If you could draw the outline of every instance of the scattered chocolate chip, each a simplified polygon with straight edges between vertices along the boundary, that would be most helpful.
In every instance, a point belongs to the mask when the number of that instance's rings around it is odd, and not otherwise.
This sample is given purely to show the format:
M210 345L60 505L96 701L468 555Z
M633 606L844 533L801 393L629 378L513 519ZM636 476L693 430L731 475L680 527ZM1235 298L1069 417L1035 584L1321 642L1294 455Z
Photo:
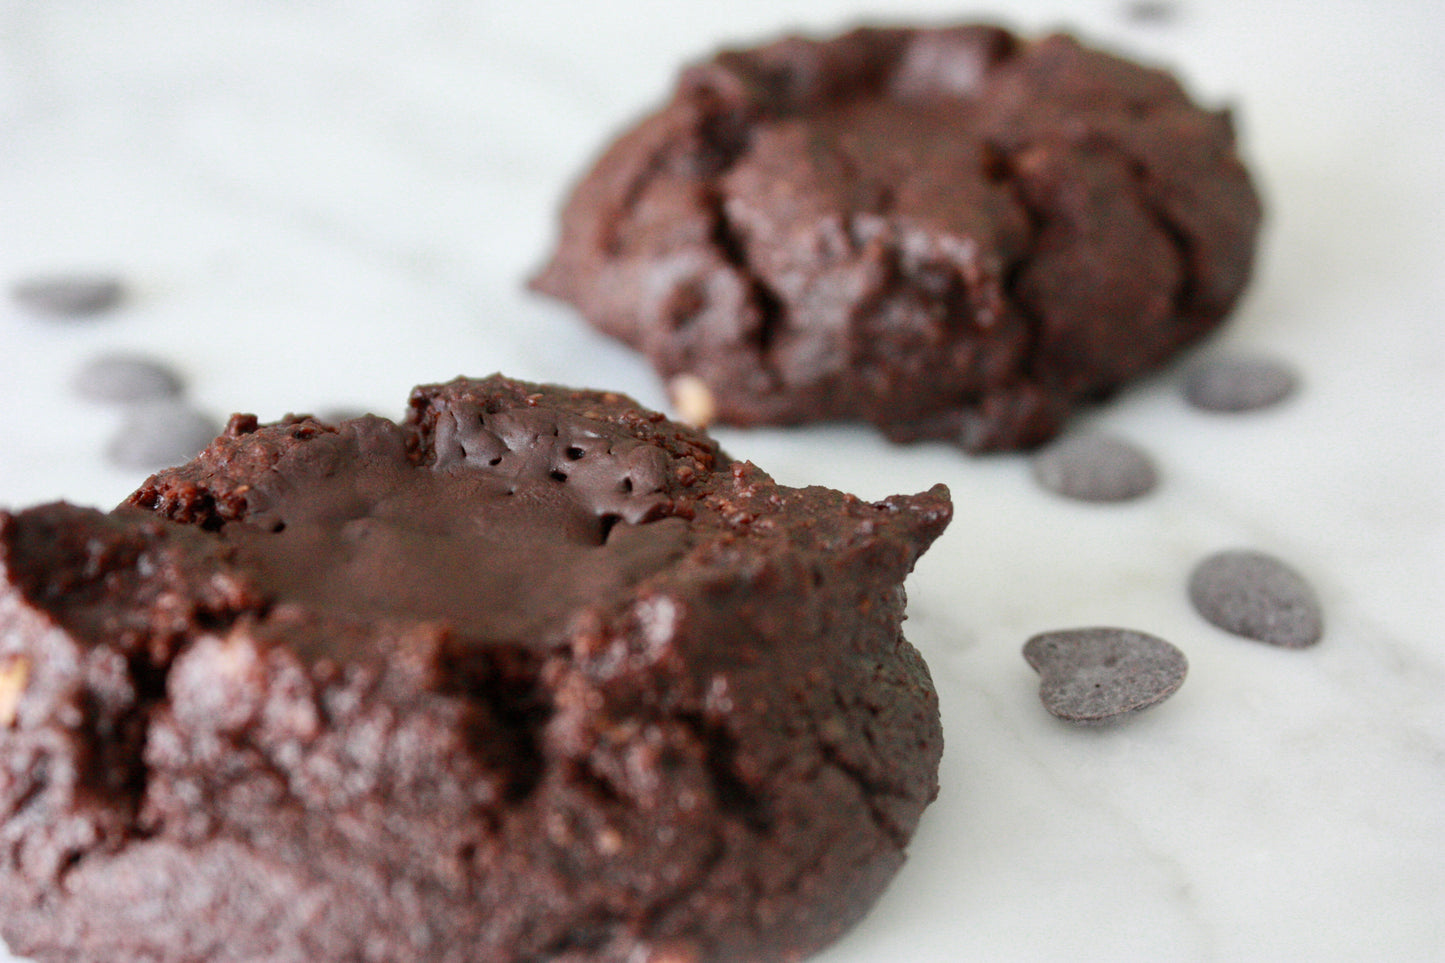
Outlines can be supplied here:
M1280 362L1265 358L1239 356L1215 358L1197 363L1187 371L1183 384L1183 394L1188 403L1199 409L1214 412L1245 412L1276 404L1290 395L1296 387L1296 377L1290 368Z
M123 286L119 279L105 275L58 275L23 279L11 285L11 297L21 307L34 313L59 317L77 317L98 313L114 306L122 298Z
M338 425L343 422L350 421L363 417L368 414L367 410L358 407L342 406L319 409L315 416L321 422L331 425Z
M117 467L150 471L183 463L193 457L216 437L221 427L212 418L177 400L159 400L140 404L130 407L122 424L106 450L107 458Z
M1274 557L1253 550L1228 550L1211 555L1197 565L1189 579L1188 592L1194 607L1209 622L1237 635L1274 645L1291 648L1307 647L1319 641L1323 631L1322 611L1314 591L1299 574Z
M41 948L50 961L187 961L699 963L802 960L835 940L869 905L898 867L917 820L936 793L942 738L937 697L919 653L902 637L904 575L953 517L946 487L871 503L819 486L791 488L623 395L495 377L421 386L410 392L407 422L366 418L337 433L237 414L230 434L197 461L151 477L114 514L57 502L0 515L0 722L17 688L20 734L0 730L0 892L4 937L19 949ZM145 826L202 826L205 833L173 834L155 861L104 837L144 792ZM271 934L255 918L280 913L289 923ZM9 667L16 653L34 661L34 671ZM296 860L314 854L324 861L308 872Z
M1178 648L1164 640L1141 632L1119 628L1098 627L1055 631L1032 636L1022 649L1025 660L1041 675L1039 695L1046 709L1056 717L1079 724L1090 725L1106 723L1164 701L1182 685L1189 662Z
M1253 261L1260 205L1229 126L1160 71L1090 47L1063 33L1031 39L984 23L858 28L829 38L792 36L690 64L662 108L609 146L564 202L557 247L530 286L574 305L599 330L644 352L665 378L686 367L706 379L716 422L738 426L853 420L877 425L892 441L955 440L969 450L1024 449L1054 436L1072 410L1108 395L1219 324L1242 290ZM1017 245L1030 220L1043 227L1039 243ZM963 242L951 225L971 225ZM1168 216L1145 215L1162 204Z
M1065 497L1092 502L1122 501L1142 496L1157 486L1157 472L1150 457L1131 443L1107 435L1084 433L1067 436L1043 449L1033 456L1031 463L1034 477L1042 487Z
M1164 0L1133 0L1123 6L1123 16L1129 22L1145 24L1165 24L1176 19L1179 10L1175 5Z
M141 354L108 353L94 357L78 370L72 380L72 389L81 397L89 401L115 403L131 403L175 396L181 393L183 386L182 380L173 368L161 361Z

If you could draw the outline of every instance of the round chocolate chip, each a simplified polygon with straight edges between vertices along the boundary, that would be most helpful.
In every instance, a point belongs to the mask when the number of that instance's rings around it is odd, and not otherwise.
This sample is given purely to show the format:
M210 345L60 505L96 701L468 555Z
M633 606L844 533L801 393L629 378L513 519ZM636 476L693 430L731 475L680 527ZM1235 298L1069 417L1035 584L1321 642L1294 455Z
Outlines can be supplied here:
M129 408L120 428L106 449L107 458L118 467L150 471L181 464L192 458L216 437L220 429L214 419L175 399L137 404Z
M1090 725L1110 722L1163 701L1182 685L1188 669L1187 659L1177 647L1155 636L1122 628L1099 627L1052 631L1029 638L1023 649L1024 658L1041 676L1039 695L1046 709L1057 717L1077 724Z
M72 388L82 398L95 402L128 403L171 397L180 394L183 386L182 380L173 368L161 361L139 354L109 353L94 357L78 370L72 380Z
M1281 362L1265 358L1237 356L1211 359L1197 363L1187 370L1183 384L1183 394L1189 404L1199 409L1213 412L1230 413L1251 411L1278 403L1290 395L1296 387L1297 380L1292 370Z
M1126 500L1142 496L1155 488L1158 480L1157 472L1149 456L1132 444L1111 436L1090 433L1068 436L1048 446L1032 457L1031 464L1034 477L1042 487L1065 497L1092 502L1109 502Z
M120 301L124 287L118 278L105 275L57 275L18 280L11 287L11 298L21 307L37 314L59 317L77 317L97 313L112 307Z
M1240 549L1219 552L1205 559L1197 565L1189 579L1188 590L1193 607L1209 622L1237 635L1274 645L1291 648L1307 647L1319 641L1323 631L1322 611L1314 591L1299 574L1274 557L1261 552Z

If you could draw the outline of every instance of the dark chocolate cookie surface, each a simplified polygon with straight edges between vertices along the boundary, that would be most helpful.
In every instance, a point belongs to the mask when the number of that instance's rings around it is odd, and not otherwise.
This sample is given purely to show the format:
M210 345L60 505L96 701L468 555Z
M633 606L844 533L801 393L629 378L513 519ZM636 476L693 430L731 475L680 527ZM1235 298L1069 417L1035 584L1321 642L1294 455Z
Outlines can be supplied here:
M902 636L903 578L952 514L945 490L869 504L826 488L787 489L708 440L615 394L571 391L496 378L417 388L404 424L368 417L332 426L302 417L266 426L240 415L194 463L158 474L109 514L59 503L0 515L0 932L16 951L46 961L672 961L797 959L832 941L866 911L898 866L923 807L934 797L941 741L936 699L924 662Z
M533 287L575 304L596 327L643 350L665 378L706 385L718 420L740 424L856 419L874 423L896 440L951 438L972 450L1029 446L1054 435L1070 410L1151 369L1219 324L1248 280L1260 214L1260 204L1236 152L1229 116L1199 109L1170 76L1090 49L1063 35L1028 43L999 28L971 26L947 29L861 29L825 42L792 37L754 50L727 52L684 72L670 102L617 140L578 185L564 208L559 246Z

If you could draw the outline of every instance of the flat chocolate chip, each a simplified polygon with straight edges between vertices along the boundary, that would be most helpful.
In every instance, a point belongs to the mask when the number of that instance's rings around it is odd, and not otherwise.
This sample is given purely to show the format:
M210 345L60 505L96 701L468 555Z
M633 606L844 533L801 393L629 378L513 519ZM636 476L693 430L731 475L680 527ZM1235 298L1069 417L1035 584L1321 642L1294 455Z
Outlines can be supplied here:
M122 298L123 286L119 279L104 275L59 275L22 279L11 286L11 298L23 308L37 314L59 317L78 317L98 313L114 306Z
M368 414L367 410L358 407L344 406L329 407L318 410L315 416L321 422L331 425L339 425L344 422L355 420L363 417Z
M192 458L216 437L221 427L212 418L179 401L161 400L132 406L106 451L107 458L117 467L150 471L180 464Z
M1149 24L1163 24L1176 20L1178 13L1178 9L1174 4L1160 0L1133 0L1123 6L1124 19L1134 23Z
M1150 457L1131 443L1106 435L1083 433L1066 437L1043 449L1031 459L1033 475L1041 486L1062 496L1089 502L1112 502L1136 498L1153 490L1157 484L1157 472Z
M1197 363L1187 371L1183 384L1183 394L1189 404L1199 409L1213 412L1230 413L1252 411L1278 403L1294 392L1297 380L1292 370L1281 362L1265 358L1238 356L1211 359Z
M1023 647L1024 658L1041 676L1039 695L1047 711L1059 718L1082 725L1103 724L1162 702L1182 685L1189 665L1183 653L1167 641L1145 633L1119 628L1100 627L1053 631L1033 636Z
M181 393L183 385L181 378L170 366L159 360L138 354L109 353L94 357L78 370L72 380L72 389L81 397L89 401L115 403L131 403L175 396Z
M1307 647L1319 641L1323 631L1322 611L1314 591L1299 574L1274 557L1253 550L1228 550L1211 555L1197 565L1190 577L1188 587L1190 599L1197 611L1209 622L1237 635L1274 645L1291 648Z

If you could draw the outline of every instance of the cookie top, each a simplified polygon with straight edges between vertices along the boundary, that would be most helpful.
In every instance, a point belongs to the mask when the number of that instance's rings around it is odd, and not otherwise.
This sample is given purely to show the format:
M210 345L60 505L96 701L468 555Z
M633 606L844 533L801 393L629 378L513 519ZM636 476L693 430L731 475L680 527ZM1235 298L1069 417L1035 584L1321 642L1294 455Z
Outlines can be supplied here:
M790 489L720 451L714 441L615 394L533 385L496 376L417 388L404 424L368 417L331 426L302 416L266 426L241 415L193 463L156 475L111 513L56 504L0 515L0 831L9 842L0 928L15 950L43 959L275 960L791 960L831 942L865 911L897 868L920 813L935 794L942 735L927 667L901 634L903 578L952 514L945 489L869 504L830 489Z
M728 51L683 72L671 100L611 145L577 187L563 209L561 239L533 287L576 304L591 323L646 352L665 377L701 380L719 420L743 424L843 418L870 421L898 440L943 436L975 450L1033 445L1055 433L1069 410L1156 366L1223 320L1249 278L1260 205L1236 152L1229 116L1198 108L1169 75L1096 51L1060 34L1031 43L993 26L942 29L865 28L825 41L792 37L752 50Z

